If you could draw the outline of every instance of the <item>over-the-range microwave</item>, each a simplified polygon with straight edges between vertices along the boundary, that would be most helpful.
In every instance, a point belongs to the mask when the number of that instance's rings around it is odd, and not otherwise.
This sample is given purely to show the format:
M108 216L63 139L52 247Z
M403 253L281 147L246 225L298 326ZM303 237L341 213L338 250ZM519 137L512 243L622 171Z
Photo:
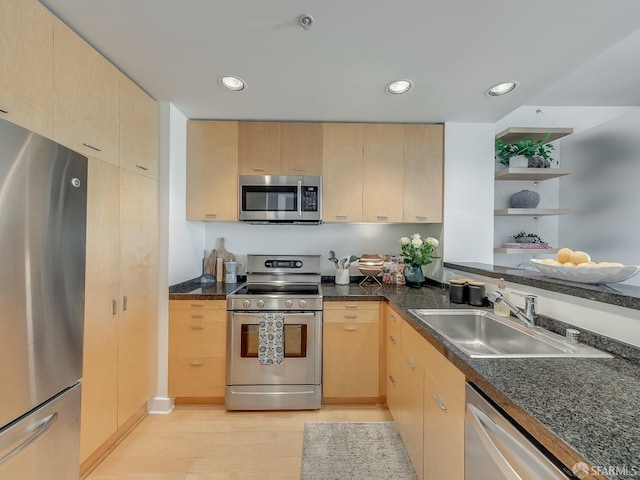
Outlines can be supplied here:
M239 220L249 223L260 224L320 224L322 219L322 176L285 176L263 175L239 175L238 180L238 198Z

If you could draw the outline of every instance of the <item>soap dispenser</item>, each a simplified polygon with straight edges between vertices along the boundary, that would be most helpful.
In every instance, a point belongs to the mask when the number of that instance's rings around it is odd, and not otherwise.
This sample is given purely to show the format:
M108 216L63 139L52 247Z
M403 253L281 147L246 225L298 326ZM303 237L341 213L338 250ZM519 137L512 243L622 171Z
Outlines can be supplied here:
M506 317L510 316L510 311L506 304L502 302L494 302L494 314L501 316ZM500 278L500 282L498 286L498 291L505 299L509 300L508 295L505 284L503 278Z

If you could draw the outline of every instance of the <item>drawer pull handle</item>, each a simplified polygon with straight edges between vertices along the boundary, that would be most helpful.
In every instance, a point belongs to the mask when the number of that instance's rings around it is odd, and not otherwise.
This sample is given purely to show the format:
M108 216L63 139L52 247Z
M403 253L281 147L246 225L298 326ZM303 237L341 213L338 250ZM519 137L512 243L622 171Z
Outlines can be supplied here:
M390 374L388 377L389 379L391 384L395 386L396 385L396 381L394 379Z
M447 411L447 408L443 401L440 398L436 393L433 393L432 396L442 411Z
M345 305L345 308L348 309L357 309L358 307L358 305L356 304L349 304Z
M396 317L392 314L390 314L390 317L392 321L396 321Z
M387 215L378 215L375 217L379 220L388 220L389 216Z
M193 330L202 330L206 327L203 325L192 325L189 327Z
M193 303L189 305L192 307L203 307L206 305L202 304L195 304Z
M389 335L389 337L390 341L394 344L396 344L396 340L393 336Z
M344 318L353 319L359 318L357 314L346 314L345 313Z
M203 314L197 313L199 314L194 313L190 315L192 316L190 317L195 318L202 318L206 316Z
M87 143L82 143L82 145L86 146L86 147L96 151L100 152L103 151L99 148L94 146Z
M358 327L352 326L346 326L345 325L344 330L349 331L357 331L358 329Z
M346 219L348 218L347 215L336 215L336 219Z
M204 362L200 361L193 361L192 363L191 361L191 366L198 367L204 366Z
M414 369L415 367L410 358L407 357L405 360L406 360L406 362L411 369Z
M0 113L2 113L7 114L8 112L9 111L1 108L0 109Z
M136 164L136 167L139 169L146 171L148 171L148 168L142 165L138 164Z

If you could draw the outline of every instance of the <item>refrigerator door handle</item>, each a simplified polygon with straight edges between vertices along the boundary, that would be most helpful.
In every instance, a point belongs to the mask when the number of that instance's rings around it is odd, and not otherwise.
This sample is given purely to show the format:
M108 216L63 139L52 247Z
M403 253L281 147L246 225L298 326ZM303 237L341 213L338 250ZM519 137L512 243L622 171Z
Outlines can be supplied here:
M22 441L9 452L0 457L0 465L18 454L32 443L45 434L56 421L58 417L58 413L54 412L38 422L26 428L28 437Z

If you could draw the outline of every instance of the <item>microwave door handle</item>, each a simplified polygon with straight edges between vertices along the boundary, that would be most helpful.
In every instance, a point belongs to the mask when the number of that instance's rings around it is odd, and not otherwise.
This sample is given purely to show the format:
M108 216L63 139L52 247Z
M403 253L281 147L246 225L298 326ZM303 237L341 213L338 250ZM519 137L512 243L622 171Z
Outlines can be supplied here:
M298 179L297 186L298 212L298 216L302 217L302 181Z

